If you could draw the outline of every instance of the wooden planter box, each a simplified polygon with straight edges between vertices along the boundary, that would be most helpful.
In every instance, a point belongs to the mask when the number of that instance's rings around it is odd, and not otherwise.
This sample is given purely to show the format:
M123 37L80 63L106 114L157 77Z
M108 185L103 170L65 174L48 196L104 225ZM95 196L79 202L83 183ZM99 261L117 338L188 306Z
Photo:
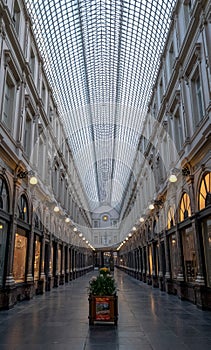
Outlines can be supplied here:
M112 323L117 326L118 314L118 299L117 295L111 296L99 296L89 295L89 324L92 325L96 323Z

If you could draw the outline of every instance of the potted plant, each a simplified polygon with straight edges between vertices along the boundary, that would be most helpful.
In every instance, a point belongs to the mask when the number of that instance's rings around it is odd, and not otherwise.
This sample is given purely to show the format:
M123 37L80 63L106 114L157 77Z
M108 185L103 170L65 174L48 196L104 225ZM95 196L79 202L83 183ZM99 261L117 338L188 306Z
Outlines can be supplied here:
M118 301L116 283L108 268L100 268L98 276L93 276L89 283L88 291L89 295L89 324L93 324L97 322L111 322L117 325L118 315L118 310L117 299Z

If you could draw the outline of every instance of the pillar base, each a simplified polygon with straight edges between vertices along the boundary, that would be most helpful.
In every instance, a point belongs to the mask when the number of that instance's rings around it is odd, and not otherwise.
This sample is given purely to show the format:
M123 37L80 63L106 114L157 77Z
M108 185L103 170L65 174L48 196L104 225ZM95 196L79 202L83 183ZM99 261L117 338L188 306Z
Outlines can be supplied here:
M11 287L15 286L15 281L11 273L10 275L6 277L6 279L5 286L10 288Z
M198 285L203 286L205 285L205 281L203 276L200 274L198 274L196 280L195 281Z

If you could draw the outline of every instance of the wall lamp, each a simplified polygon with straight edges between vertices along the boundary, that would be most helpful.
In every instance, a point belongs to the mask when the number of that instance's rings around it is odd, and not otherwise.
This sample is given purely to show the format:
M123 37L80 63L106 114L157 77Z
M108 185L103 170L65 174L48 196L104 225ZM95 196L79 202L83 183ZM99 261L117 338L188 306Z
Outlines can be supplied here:
M30 184L35 185L39 182L38 181L36 177L34 172L31 170L29 171L21 171L17 173L17 177L21 179L26 178L28 176L30 177L30 181L29 179Z
M176 175L172 173L171 175L170 173L169 180L169 181L173 183L177 181L177 176Z
M180 170L176 168L173 168L170 173L168 180L173 183L177 181L178 179L177 177L180 172Z
M187 167L183 167L181 171L179 169L175 168L171 171L171 173L169 177L169 181L173 183L177 181L178 177L177 179L177 175L181 172L184 177L185 175L185 177L190 175L190 171Z
M60 210L59 206L55 205L54 209L53 209L55 213L58 213Z

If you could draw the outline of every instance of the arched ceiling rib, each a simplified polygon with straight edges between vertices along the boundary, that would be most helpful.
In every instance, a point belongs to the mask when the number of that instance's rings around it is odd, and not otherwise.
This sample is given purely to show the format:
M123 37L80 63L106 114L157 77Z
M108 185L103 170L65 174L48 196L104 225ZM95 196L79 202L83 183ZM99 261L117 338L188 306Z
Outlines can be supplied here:
M56 99L59 106L75 161L77 167L86 191L90 206L89 210L94 211L101 206L108 205L120 211L122 200L123 200L140 136L141 122L144 117L158 67L160 55L163 49L175 0L45 0L39 1L31 0L25 0L32 18L34 31L44 60L44 65Z

